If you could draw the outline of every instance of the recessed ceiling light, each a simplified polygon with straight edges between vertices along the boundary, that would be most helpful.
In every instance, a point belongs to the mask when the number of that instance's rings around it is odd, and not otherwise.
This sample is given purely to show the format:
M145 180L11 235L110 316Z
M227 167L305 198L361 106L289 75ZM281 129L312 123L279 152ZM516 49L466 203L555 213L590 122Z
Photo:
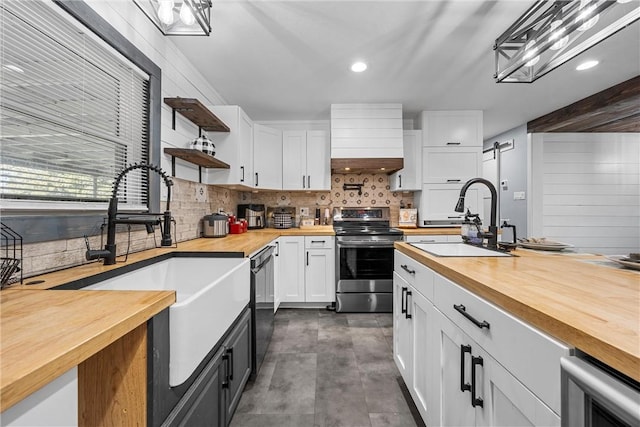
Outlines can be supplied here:
M350 167L346 167L345 166L344 170L348 171L352 169Z
M579 64L576 68L576 70L581 71L589 69L594 67L599 64L599 61L595 60L589 60Z
M380 170L383 171L387 168L381 167Z
M367 64L363 62L356 62L351 65L351 70L354 72L362 72L366 70L367 68Z

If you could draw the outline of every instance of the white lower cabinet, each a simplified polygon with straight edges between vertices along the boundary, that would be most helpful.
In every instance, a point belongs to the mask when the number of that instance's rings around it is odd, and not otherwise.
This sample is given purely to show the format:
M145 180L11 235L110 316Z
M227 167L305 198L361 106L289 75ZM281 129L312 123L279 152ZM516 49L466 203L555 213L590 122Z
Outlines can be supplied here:
M438 312L437 323L439 328L438 341L440 351L435 351L439 356L436 366L439 370L436 377L440 380L440 404L434 405L434 409L441 408L441 412L436 414L434 425L451 426L560 426L560 417L556 414L473 340L445 316Z
M279 272L277 275L280 282L276 285L280 292L280 302L293 302L304 301L305 295L304 282L305 278L304 261L304 236L283 236L278 239L279 245Z
M333 236L283 236L278 239L278 272L274 275L278 278L275 286L278 290L276 299L283 303L322 302L331 302L335 300L335 242Z
M560 358L569 354L568 347L436 273L431 269L396 250L394 268L394 360L426 425L451 426L560 426Z

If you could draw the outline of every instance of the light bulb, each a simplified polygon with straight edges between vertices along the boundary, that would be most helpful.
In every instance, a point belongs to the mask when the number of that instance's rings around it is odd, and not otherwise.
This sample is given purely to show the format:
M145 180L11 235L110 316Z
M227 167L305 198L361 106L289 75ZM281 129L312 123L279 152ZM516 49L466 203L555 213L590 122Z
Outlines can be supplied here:
M599 13L591 17L596 8L595 4L585 8L578 16L576 20L577 23L582 22L582 24L576 29L579 31L585 31L591 28L598 22L599 18ZM591 0L581 0L580 10L581 9L586 6Z
M556 20L558 21L551 22L550 26L552 31L550 38L551 41L557 40L554 44L549 47L553 50L558 50L564 48L568 43L569 39L569 35L562 37L562 35L565 31L565 27L560 27L562 24L562 20Z
M192 26L195 22L195 18L192 12L190 7L188 6L186 1L185 0L182 4L180 11L180 18L183 23L187 26Z
M535 46L536 42L535 40L530 40L526 45L525 49L525 53L523 56L523 60L528 60L524 65L529 67L534 65L538 63L540 56L536 55L538 50Z
M174 21L173 10L174 4L173 0L160 0L159 3L158 13L158 17L161 22L166 25L171 25Z

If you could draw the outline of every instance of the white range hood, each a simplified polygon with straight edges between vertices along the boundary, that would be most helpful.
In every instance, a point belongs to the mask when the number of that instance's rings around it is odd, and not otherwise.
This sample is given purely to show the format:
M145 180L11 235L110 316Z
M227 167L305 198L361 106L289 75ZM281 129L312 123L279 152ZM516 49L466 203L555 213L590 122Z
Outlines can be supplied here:
M404 163L403 154L402 104L331 104L331 164L332 172L339 173L373 172L390 174L402 168Z

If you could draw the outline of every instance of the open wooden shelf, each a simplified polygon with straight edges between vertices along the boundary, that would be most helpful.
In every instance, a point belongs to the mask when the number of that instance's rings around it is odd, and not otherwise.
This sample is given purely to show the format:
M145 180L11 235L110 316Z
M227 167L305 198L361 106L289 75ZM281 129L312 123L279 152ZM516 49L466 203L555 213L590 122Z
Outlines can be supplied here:
M183 148L164 148L164 153L168 154L174 157L176 157L205 168L212 168L229 169L230 165L198 150Z
M178 112L198 126L201 130L221 132L230 132L230 128L197 99L175 97L177 98L164 98L164 102L173 109L173 120L175 124L175 112Z

